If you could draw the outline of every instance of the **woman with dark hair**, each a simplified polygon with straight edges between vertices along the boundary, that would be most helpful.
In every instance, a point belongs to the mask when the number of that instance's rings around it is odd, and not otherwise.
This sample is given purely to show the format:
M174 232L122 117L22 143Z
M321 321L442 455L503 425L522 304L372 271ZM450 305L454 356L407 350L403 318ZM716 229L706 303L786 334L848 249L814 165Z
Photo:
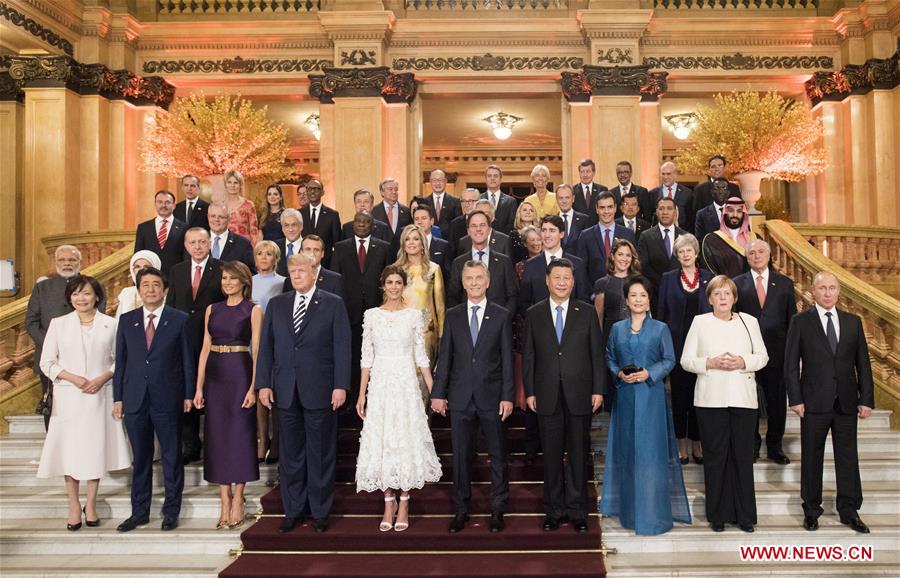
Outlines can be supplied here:
M265 195L265 202L260 212L259 223L262 232L263 240L276 241L285 237L281 227L280 218L285 206L283 191L280 185L276 184L272 184L267 187Z
M626 318L614 324L606 345L607 367L615 377L617 392L611 419L605 465L601 513L608 516L618 516L621 526L634 530L641 535L655 535L669 531L675 522L692 523L676 446L671 415L667 406L664 379L676 363L671 336L666 324L649 318L651 285L644 277L631 277L624 284L623 292L629 312Z
M122 423L113 417L113 397L111 383L115 358L116 321L98 310L98 305L104 298L103 286L93 277L77 275L67 282L65 297L75 311L52 320L45 338L40 361L40 369L52 382L52 411L37 473L38 479L64 475L69 508L67 529L74 532L82 527L82 513L87 525L93 527L101 524L95 508L100 479L105 473L130 467L131 461ZM79 486L81 480L87 480L87 499L83 508L80 503Z
M409 526L409 490L423 488L426 482L437 482L441 477L441 465L436 453L419 387L416 369L420 371L429 392L433 385L430 363L425 347L425 323L421 310L405 306L404 294L407 284L407 273L398 265L388 265L381 274L381 286L384 294L383 305L364 312L360 390L356 406L359 417L363 419L356 473L357 491L381 491L384 495L384 515L379 527L380 531L405 531Z
M206 407L204 434L205 443L204 478L207 482L219 485L221 508L217 529L240 527L244 520L244 487L246 482L258 480L257 435L255 380L256 359L263 316L261 308L251 301L252 285L250 270L244 263L234 261L222 263L221 288L227 300L207 306L204 341L200 355L194 405L199 409Z

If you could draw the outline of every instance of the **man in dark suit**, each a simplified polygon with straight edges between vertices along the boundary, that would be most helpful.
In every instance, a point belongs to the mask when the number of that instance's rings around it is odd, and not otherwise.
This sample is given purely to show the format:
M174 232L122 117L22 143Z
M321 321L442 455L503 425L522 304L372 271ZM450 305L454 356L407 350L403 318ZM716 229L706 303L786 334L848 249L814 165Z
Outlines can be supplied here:
M729 193L728 182L723 178L717 178L712 184L712 202L700 209L696 214L695 219L694 233L700 243L705 238L707 234L712 233L720 229L722 223L726 201L729 197Z
M489 245L488 236L491 230L489 224L489 215L482 211L473 211L469 216L469 238L472 242L470 250L459 254L453 262L447 289L447 302L451 307L460 304L464 298L463 275L465 263L472 260L484 263L487 267L489 276L489 285L487 289L487 299L507 309L511 314L515 312L518 292L514 265L509 257L496 251Z
M678 175L677 167L673 162L667 161L660 166L661 185L652 189L647 198L654 208L659 198L673 198L678 208L678 226L689 232L694 230L694 218L695 212L693 208L694 203L692 190L688 187L678 184L676 180Z
M494 216L493 228L508 235L514 227L515 215L518 207L518 203L515 198L502 192L500 188L502 183L502 170L498 165L492 164L487 166L484 173L486 186L485 191L480 198L490 201Z
M430 194L422 198L424 203L431 206L436 216L436 223L441 230L441 235L446 239L449 235L449 230L451 221L462 214L461 207L459 199L446 192L447 179L446 174L441 169L436 169L431 172L429 181L432 191Z
M322 198L324 190L322 183L317 179L311 179L307 184L307 196L309 200L309 204L300 210L303 219L304 229L307 234L315 234L321 238L325 244L325 252L323 261L327 268L329 265L333 247L341 238L341 223L339 213L335 210L324 205Z
M861 533L869 533L869 529L857 513L863 502L857 451L857 419L868 419L874 406L874 387L867 344L860 317L836 308L841 287L834 273L822 271L813 278L812 289L815 306L795 316L788 330L784 369L789 406L801 419L801 492L804 514L804 527L811 532L818 528L818 518L822 513L822 478L826 439L830 430L832 438L837 485L836 508L842 523Z
M555 259L546 267L546 284L549 290L549 298L539 302L527 310L523 355L523 377L527 404L538 416L544 459L544 490L543 503L546 516L542 527L546 531L555 531L566 518L580 534L587 531L587 512L585 462L591 415L601 407L606 388L606 367L600 326L593 307L571 298L575 283L574 265L566 259Z
M160 257L162 273L167 276L171 267L185 258L184 239L186 228L183 222L174 217L175 197L170 191L161 190L156 193L154 200L157 216L153 219L140 223L137 228L134 246L135 252L142 250L150 250Z
M371 215L374 207L374 195L368 190L363 188L354 192L353 200L354 202L354 215L359 212L364 212ZM382 240L390 244L393 239L393 233L387 223L375 219L373 222L372 236ZM353 220L342 224L342 231L341 240L354 237L353 228Z
M211 239L211 256L215 259L222 262L231 261L238 261L247 265L252 274L256 273L255 259L250 241L244 237L228 230L229 214L227 206L223 203L209 206L207 211L208 223Z
M649 192L646 188L632 182L633 167L629 161L620 161L615 168L618 184L609 190L614 194L615 201L617 206L621 203L621 199L631 191L638 195L639 202L641 209L640 217L646 221L651 222L653 214L652 202L649 201ZM645 205L650 205L646 214L645 211Z
M391 177L387 177L380 182L379 187L383 202L373 207L371 215L374 219L387 223L392 233L391 246L392 261L399 248L399 239L403 229L412 222L412 217L408 206L399 203L399 181Z
M287 208L282 212L281 219L282 230L284 237L275 241L279 248L280 252L280 257L276 269L277 273L285 277L289 277L287 269L287 260L290 256L301 252L302 235L304 227L304 222L301 214L297 209Z
M576 253L579 238L583 230L587 229L590 225L588 216L573 209L573 203L575 199L572 187L565 184L560 184L556 190L556 199L560 210L559 215L563 220L565 229L562 244L565 252Z
M708 180L697 185L693 190L694 204L693 209L695 214L703 208L713 202L712 185L717 178L724 178L726 163L725 157L721 155L714 155L708 159ZM741 191L737 184L728 182L728 197L736 196L741 197ZM697 239L702 241L701 236Z
M181 180L182 191L186 199L177 203L174 210L174 216L183 222L187 228L198 227L209 229L209 225L207 217L207 210L210 205L199 196L201 190L200 179L193 175L188 174L183 176Z
M620 208L621 216L615 219L616 224L625 227L634 233L635 238L639 240L641 233L651 227L650 223L642 219L638 216L640 210L639 205L639 200L637 194L633 192L629 192L622 200L620 204Z
M656 296L663 274L678 267L677 257L672 249L676 238L686 232L675 225L677 210L673 199L660 199L657 204L656 215L658 224L643 232L638 243L638 250L643 274L652 283L654 290L651 296L652 312L656 314Z
M325 268L321 266L322 259L324 254L324 242L316 235L312 234L304 237L301 243L301 253L309 256L314 260L315 268L313 272L316 279L315 284L317 288L335 294L343 299L344 295L344 289L342 276L338 273ZM283 287L283 292L288 292L293 290L292 278L288 277L285 281Z
M599 278L607 275L607 258L616 239L625 239L636 244L635 237L631 230L615 223L616 204L612 192L604 191L598 198L596 209L599 222L582 233L579 239L576 252L579 258L587 264L588 280L591 288Z
M548 297L548 291L546 280L546 268L552 260L562 258L572 262L575 280L574 297L588 303L592 286L588 278L587 267L585 261L575 255L565 252L561 247L563 220L557 215L546 215L541 222L541 232L543 251L526 261L519 289L519 310L523 312L528 308L538 302Z
M490 532L500 532L505 527L503 518L509 493L504 421L512 412L515 393L512 350L511 312L496 303L488 301L486 294L490 281L486 264L476 261L466 261L462 275L467 301L447 310L431 398L432 409L442 415L450 410L454 489L455 515L449 527L451 533L462 531L468 518L468 506L471 495L471 467L470 456L475 446L479 425L486 438L490 460L492 488Z
M748 313L757 318L769 358L767 366L756 373L756 380L764 393L765 400L758 400L767 417L767 432L766 437L767 457L777 464L786 465L791 462L783 451L782 445L786 416L786 395L783 370L787 331L791 320L797 311L794 284L789 278L774 271L769 265L771 254L770 246L765 241L757 239L751 242L747 250L747 257L752 270L733 279L738 291L736 310ZM762 441L757 420L755 457L758 458Z
M289 269L294 291L276 296L269 301L260 340L256 376L260 402L270 410L277 403L280 434L279 477L284 516L278 532L289 532L310 513L314 519L315 532L326 532L333 501L337 446L337 411L345 402L351 379L351 337L346 308L339 297L316 288L313 257L301 254L290 257Z
M601 192L608 190L606 186L592 182L596 172L596 167L593 159L583 159L579 164L578 168L579 176L579 183L573 187L574 203L573 202L574 210L587 216L589 221L588 226L594 226L598 221L598 217L595 210L597 200Z
M480 198L480 194L478 190L470 187L463 190L460 194L460 199L462 214L451 222L448 242L451 253L451 257L455 258L458 254L459 241L468 234L468 223L467 218L470 213L475 210L476 204Z
M342 275L344 290L343 294L351 329L352 361L350 388L354 399L359 387L363 316L367 309L381 305L382 301L380 278L383 269L394 260L391 246L383 241L373 238L371 234L373 219L371 215L360 212L354 216L354 237L336 243L331 266L331 270Z
M488 200L481 199L475 202L475 211L480 211L489 217L490 221L487 236L487 243L492 251L511 257L512 245L510 237L494 228L494 217L492 209ZM470 236L466 235L460 239L457 245L455 254L458 255L470 253L472 249L472 240Z
M114 415L121 420L123 416L133 455L133 473L131 495L131 516L117 527L118 532L127 532L148 523L151 505L154 435L159 442L165 485L162 530L169 531L177 527L181 507L184 473L182 458L181 422L183 414L191 410L196 381L196 361L190 342L187 314L164 304L167 283L163 274L152 267L139 271L135 280L144 306L122 315L119 321L116 342L116 360L113 378Z
M210 256L210 233L203 228L192 228L185 235L185 248L190 257L173 267L169 277L169 288L166 299L167 306L172 307L188 314L186 329L193 354L193 364L198 363L204 337L206 308L212 304L226 299L221 289L221 262ZM200 460L202 446L199 435L200 412L195 409L186 414L184 420L183 451L185 464Z
M449 244L446 240L436 237L432 235L432 228L434 224L434 209L426 203L421 203L413 211L413 223L421 229L428 243L429 255L430 260L441 268L442 275L445 287L449 279L450 270L452 262L450 257Z

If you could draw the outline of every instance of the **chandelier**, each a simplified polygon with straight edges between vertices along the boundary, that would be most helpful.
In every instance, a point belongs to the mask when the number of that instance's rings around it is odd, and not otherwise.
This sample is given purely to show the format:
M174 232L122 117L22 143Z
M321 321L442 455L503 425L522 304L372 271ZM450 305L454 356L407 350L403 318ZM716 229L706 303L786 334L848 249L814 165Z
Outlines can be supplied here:
M519 122L523 120L523 118L512 115L502 112L498 112L483 119L482 120L490 125L493 133L496 138L500 140L506 140L511 136L513 127Z
M676 138L680 140L684 140L688 138L697 124L697 115L694 113L682 113L684 114L671 115L665 117L671 131Z

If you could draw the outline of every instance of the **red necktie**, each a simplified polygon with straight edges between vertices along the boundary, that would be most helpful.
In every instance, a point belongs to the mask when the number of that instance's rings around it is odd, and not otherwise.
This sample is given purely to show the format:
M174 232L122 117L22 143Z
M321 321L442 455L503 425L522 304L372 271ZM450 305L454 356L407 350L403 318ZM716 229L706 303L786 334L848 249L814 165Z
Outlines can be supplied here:
M359 240L358 261L360 272L364 272L365 268L366 261L366 257L365 240Z
M391 228L394 229L393 220L393 216L392 216L394 204L389 204L387 214L388 223Z
M153 339L155 335L155 328L153 320L156 316L152 313L148 315L148 321L147 326L145 330L146 343L148 350L152 343Z
M605 255L609 255L611 251L611 246L610 229L606 227L605 232L604 246L605 248Z
M157 238L160 249L164 249L166 243L167 235L167 220L163 219L158 232Z
M672 188L671 186L667 186L667 193L666 197L669 198L673 198L672 193Z
M192 298L196 299L200 283L201 277L201 267L198 265L196 265L194 274L192 282Z

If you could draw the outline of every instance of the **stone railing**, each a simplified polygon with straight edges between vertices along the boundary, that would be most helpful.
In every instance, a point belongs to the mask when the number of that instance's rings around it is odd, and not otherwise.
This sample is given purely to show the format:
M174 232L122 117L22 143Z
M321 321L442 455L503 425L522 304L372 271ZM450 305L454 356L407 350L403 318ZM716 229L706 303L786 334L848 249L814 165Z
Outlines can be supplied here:
M55 250L61 245L75 245L82 254L82 268L88 267L106 258L126 246L133 246L135 234L133 229L114 230L91 232L92 231L76 234L62 234L43 237L41 241L52 263Z
M405 0L404 5L407 11L465 11L492 12L567 10L571 0Z
M34 345L25 327L25 315L30 294L0 308L0 416L30 414L40 394L39 382L33 371L34 359ZM107 312L113 313L117 305L117 297L122 288L131 284L131 280L128 268L134 245L130 243L96 263L84 268L82 272L98 279L103 285L107 294ZM6 421L0 421L0 431L6 432Z
M695 10L722 11L767 9L776 10L815 10L819 4L819 0L653 0L653 7L657 9L670 10Z
M287 17L305 14L319 10L321 4L320 0L205 0L201 1L191 0L156 0L158 17L199 16L266 16Z
M862 320L869 348L876 391L876 407L893 410L892 425L895 429L900 428L900 301L864 281L828 257L805 237L798 229L808 232L819 227L810 225L793 225L774 219L763 224L765 234L772 247L772 261L775 268L792 279L795 284L799 308L804 309L813 305L811 289L812 279L817 272L827 270L835 274L841 286L841 291L838 306L843 309L859 316ZM846 237L863 236L866 229L849 226ZM823 226L822 231L835 229L830 226ZM850 231L856 229L858 235L851 235Z

